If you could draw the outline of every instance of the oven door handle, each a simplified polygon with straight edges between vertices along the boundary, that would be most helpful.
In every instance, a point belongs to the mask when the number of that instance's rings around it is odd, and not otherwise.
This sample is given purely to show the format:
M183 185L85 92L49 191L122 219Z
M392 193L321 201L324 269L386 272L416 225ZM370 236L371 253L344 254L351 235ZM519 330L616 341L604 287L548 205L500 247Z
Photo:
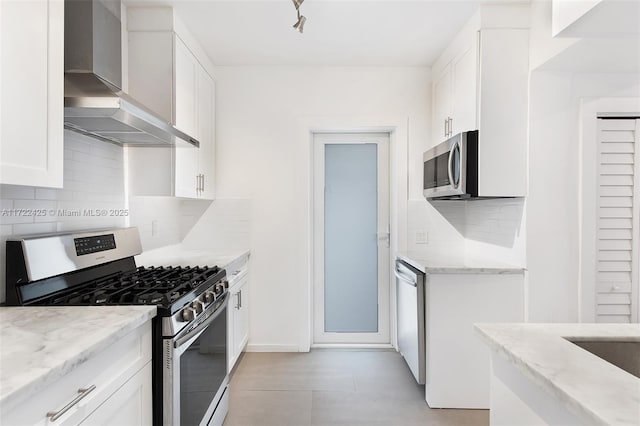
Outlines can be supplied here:
M187 342L192 338L202 331L212 323L223 311L227 304L228 300L228 293L226 293L224 297L224 302L216 310L211 316L201 323L192 329L182 336L175 339L174 344L174 348L178 348Z

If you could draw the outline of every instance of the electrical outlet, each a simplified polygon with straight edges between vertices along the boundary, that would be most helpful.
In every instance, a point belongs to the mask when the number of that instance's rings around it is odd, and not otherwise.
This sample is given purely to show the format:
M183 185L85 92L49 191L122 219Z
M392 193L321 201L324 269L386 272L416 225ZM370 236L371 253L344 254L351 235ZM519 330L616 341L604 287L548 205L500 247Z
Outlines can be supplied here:
M420 230L416 231L415 236L416 244L428 244L428 232L423 230Z
M158 234L158 220L152 220L151 225L151 236L157 236Z

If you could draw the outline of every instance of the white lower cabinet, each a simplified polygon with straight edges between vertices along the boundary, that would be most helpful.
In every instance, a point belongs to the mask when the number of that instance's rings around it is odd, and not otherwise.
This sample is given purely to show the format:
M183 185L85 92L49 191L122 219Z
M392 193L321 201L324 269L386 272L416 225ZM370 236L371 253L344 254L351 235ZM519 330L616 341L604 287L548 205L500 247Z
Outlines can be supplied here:
M247 266L231 272L229 277L230 283L229 293L230 295L228 313L228 346L229 350L228 363L228 371L231 371L240 355L247 345L249 334L249 279Z
M151 322L149 321L128 334L56 381L47 385L33 396L12 407L4 407L0 415L0 424L9 425L44 425L67 426L82 424L87 425L152 425Z
M524 322L524 272L507 274L427 274L425 283L426 371L426 401L431 408L451 408L488 409L490 404L490 352L474 332L474 323Z
M151 387L152 375L151 363L149 362L101 405L85 419L80 424L87 425L148 425L152 423L152 391Z

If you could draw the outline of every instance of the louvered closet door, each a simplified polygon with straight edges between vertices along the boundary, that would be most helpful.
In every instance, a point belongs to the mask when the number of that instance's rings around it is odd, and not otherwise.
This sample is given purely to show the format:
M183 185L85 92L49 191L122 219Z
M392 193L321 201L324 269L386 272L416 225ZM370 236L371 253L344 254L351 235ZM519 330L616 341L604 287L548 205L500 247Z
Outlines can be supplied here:
M638 258L640 254L638 249L640 222L639 206L640 200L640 174L638 164L640 160L639 151L640 119L599 119L599 143L598 156L599 166L597 238L596 293L596 321L625 323L638 321Z

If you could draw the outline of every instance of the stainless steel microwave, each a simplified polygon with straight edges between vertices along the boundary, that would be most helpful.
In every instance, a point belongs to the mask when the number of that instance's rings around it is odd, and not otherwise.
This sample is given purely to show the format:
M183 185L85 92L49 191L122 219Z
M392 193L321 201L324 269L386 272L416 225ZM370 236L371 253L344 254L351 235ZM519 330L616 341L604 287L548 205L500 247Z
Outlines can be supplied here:
M457 134L424 153L423 158L423 194L426 199L437 199L442 198L449 199L478 197L478 130Z

